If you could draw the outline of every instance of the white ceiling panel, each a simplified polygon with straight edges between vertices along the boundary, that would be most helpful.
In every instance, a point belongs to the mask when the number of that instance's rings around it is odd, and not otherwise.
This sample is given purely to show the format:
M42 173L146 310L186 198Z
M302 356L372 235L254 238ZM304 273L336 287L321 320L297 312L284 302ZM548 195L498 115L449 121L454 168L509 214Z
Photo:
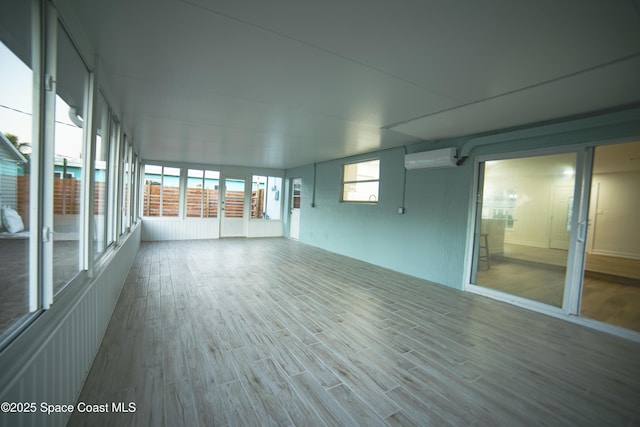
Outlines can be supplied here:
M604 1L600 0L488 0L478 1L456 0L396 0L378 1L362 0L313 2L294 0L284 0L263 2L202 0L183 0L213 13L299 42L331 53L463 102L468 102L497 95L571 74L578 70L604 64L640 52L640 26L633 2L625 0Z
M71 10L78 19L100 58L100 75L110 100L144 159L285 168L417 142L486 131L584 113L640 101L638 61L640 54L640 11L632 0L478 0L350 0L346 1L244 0L58 0L62 10Z
M610 66L600 68L505 95L462 106L442 112L411 120L391 129L410 135L432 140L479 133L565 117L637 102L640 97L640 86L638 81L640 74L640 55Z

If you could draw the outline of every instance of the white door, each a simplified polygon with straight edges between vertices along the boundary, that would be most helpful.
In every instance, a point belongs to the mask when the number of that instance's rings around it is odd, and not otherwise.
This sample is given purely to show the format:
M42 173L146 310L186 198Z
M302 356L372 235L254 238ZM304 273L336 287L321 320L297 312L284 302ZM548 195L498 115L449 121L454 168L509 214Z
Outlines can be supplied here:
M221 181L223 185L222 194L220 205L221 212L220 219L220 237L247 237L248 221L249 209L247 209L247 197L246 184L247 180L244 178L225 177Z
M290 207L291 205L290 214L290 224L289 237L293 239L299 239L300 221L301 192L302 183L300 178L294 178L291 182L291 196Z

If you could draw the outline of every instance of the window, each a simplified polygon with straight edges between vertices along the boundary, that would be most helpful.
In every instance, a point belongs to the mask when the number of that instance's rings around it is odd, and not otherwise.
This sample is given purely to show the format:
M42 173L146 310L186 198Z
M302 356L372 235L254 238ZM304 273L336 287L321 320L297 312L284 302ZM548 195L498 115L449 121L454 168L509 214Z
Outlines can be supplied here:
M151 216L149 217L161 216L160 211L160 203L162 179L162 166L145 165L144 186L143 216Z
M123 140L122 165L123 174L122 181L123 185L122 192L122 225L121 234L123 234L130 229L130 222L131 214L130 216L131 202L130 198L131 196L131 183L132 175L131 170L132 148L128 142L126 135Z
M130 222L132 224L136 224L138 219L139 205L139 166L139 162L137 154L133 153L133 156L131 166L132 170L131 175L132 184L131 193L131 208L130 213L131 217Z
M343 183L342 202L356 202L377 203L378 199L379 185L379 169L380 161L378 159L369 161L355 163L345 164L343 171Z
M11 14L0 14L0 65L0 159L0 203L1 211L0 232L3 236L0 242L0 338L2 342L24 322L26 315L37 310L39 306L37 277L30 277L31 264L38 261L29 256L29 245L37 241L39 234L30 232L31 201L37 200L37 195L31 191L37 183L30 179L32 170L37 172L38 164L31 164L31 151L37 149L37 142L32 132L33 111L33 88L31 24L31 7L33 3L15 0L6 3Z
M145 165L144 188L143 215L152 217L154 216L175 217L179 216L180 176L180 168L176 168L152 165Z
M114 243L117 236L118 201L117 197L118 179L118 170L119 166L118 155L120 143L120 133L121 129L120 124L116 117L110 113L110 118L109 137L110 141L109 146L110 147L109 160L110 166L108 170L108 204L109 208L107 212L107 247Z
M94 187L94 208L93 212L95 225L94 242L94 255L96 258L106 250L107 235L106 224L107 218L106 214L108 209L107 196L107 179L109 167L109 137L108 133L109 125L109 110L105 98L100 94L97 101L97 110L95 116L97 119L97 125L95 129L96 135L96 145L94 153L95 180Z
M162 195L161 199L162 211L160 215L170 217L177 217L179 213L180 185L180 168L163 167Z
M0 348L13 338L38 310L49 308L62 290L72 291L71 283L83 281L89 277L83 275L116 239L123 206L131 215L138 169L131 147L126 151L120 145L122 130L101 92L95 93L95 111L91 112L89 103L90 75L89 69L62 23L41 28L51 43L40 44L40 40L32 40L32 35L41 33L30 26L43 24L33 19L32 9L45 3L8 0L0 9L8 13L0 14L0 169L0 282ZM53 90L43 87L49 79L34 78L31 55L46 57L47 61L37 61L41 66L37 74L52 73ZM130 199L122 199L118 191L124 184ZM126 159L130 166L123 167L121 161ZM90 113L96 120L86 120ZM93 122L92 130L86 125ZM56 61L48 61L54 55Z
M223 206L222 209L225 211L224 218L244 218L244 211L245 183L245 179L226 178L224 184L225 190Z
M218 215L219 191L219 172L206 170L205 169L204 173L203 218L216 218Z
M219 172L215 171L205 170L188 169L187 176L186 213L187 218L216 218L218 209Z
M280 220L281 216L281 202L282 178L278 177L255 176L254 174L252 181L251 216L252 219Z
M54 178L53 189L54 206L53 235L53 286L54 294L58 292L65 286L84 268L81 250L81 225L83 221L81 207L84 202L82 195L82 186L86 178L83 163L85 150L84 117L86 117L85 92L87 88L89 74L86 66L63 27L59 23L58 28L57 75L55 111L54 157L54 171L60 173L61 178Z
M300 209L301 207L301 182L298 181L300 180L294 180L292 186L293 184L292 207L295 209Z

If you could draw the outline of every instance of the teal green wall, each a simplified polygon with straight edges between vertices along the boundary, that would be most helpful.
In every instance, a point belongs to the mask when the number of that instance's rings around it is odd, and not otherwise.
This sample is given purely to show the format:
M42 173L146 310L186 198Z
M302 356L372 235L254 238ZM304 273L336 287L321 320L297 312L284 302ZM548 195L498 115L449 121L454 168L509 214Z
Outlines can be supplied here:
M475 158L480 154L513 152L587 143L636 138L640 136L640 109L636 108L610 114L486 135L419 144L407 147L408 153L455 146L460 149L468 140L480 142L464 165L455 168L406 170L405 214L398 214L397 209L401 206L404 174L404 147L316 164L315 208L311 206L313 193L314 164L287 170L287 195L291 178L302 178L302 200L300 218L300 241L318 247L448 286L461 289L465 278L465 259L470 232L469 227L474 188ZM342 165L347 162L371 159L380 158L380 179L379 202L375 205L340 203ZM285 235L290 225L285 217ZM287 200L286 213L290 209Z
M345 161L341 159L316 165L316 194L315 207L311 207L313 188L313 165L287 171L287 177L302 177L302 195L300 241L309 244L395 270L450 286L459 287L462 282L462 270L459 262L464 258L469 201L468 183L472 181L473 167L471 163L457 168L406 171L405 214L398 214L397 209L403 205L402 200L405 149L400 148L349 158L349 162L380 157L380 179L379 200L377 204L340 203L342 167Z

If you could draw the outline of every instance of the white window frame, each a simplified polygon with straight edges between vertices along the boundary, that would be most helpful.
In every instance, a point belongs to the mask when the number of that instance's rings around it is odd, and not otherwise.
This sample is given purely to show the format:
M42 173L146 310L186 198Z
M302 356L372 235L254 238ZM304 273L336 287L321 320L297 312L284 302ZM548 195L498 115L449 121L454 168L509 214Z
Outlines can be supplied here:
M372 204L377 204L379 200L380 192L380 168L381 162L380 158L370 158L372 159L361 160L352 162L344 163L342 166L342 170L340 199L340 203ZM351 184L366 183L370 183L374 182L378 184L378 188L377 193L375 196L375 200L345 200L344 197L345 190L345 186ZM347 166L363 164L373 162L378 161L378 179L360 180L351 180L349 181L345 180L345 170Z

